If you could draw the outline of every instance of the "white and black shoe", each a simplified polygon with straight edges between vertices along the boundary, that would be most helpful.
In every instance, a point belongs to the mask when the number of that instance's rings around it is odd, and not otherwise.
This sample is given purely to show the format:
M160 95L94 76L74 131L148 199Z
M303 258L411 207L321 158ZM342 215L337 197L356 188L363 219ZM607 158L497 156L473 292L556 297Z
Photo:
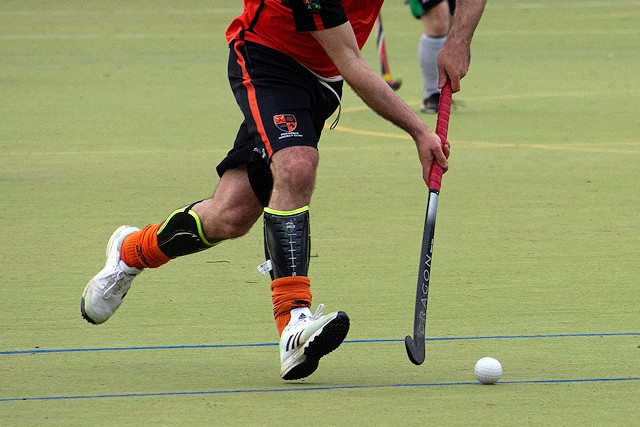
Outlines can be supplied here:
M320 304L314 315L307 307L292 309L291 314L291 320L282 333L279 345L281 358L281 377L286 380L295 380L309 376L317 369L320 358L338 348L345 338L348 332L350 324L347 314L341 311L331 313L326 315L322 315L323 304Z
M108 243L106 253L107 259L105 267L95 276L89 282L85 288L81 301L81 312L84 319L93 324L100 324L108 320L121 304L123 299L129 290L132 281L142 270L127 266L120 258L120 251L124 237L139 230L138 228L127 226L122 226L113 233Z

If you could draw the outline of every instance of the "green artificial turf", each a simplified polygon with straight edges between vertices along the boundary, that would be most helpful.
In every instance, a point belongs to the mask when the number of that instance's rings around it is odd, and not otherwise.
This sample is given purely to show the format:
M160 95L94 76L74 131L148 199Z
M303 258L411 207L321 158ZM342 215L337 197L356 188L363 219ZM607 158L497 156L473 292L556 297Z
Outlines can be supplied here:
M239 1L2 1L0 10L0 425L528 425L632 425L640 415L640 331L639 302L640 157L639 2L553 1L523 2L490 0L473 42L471 69L454 101L449 134L452 152L439 203L427 325L426 362L418 368L407 360L402 339L412 331L414 293L427 194L413 142L398 129L378 118L347 88L338 128L323 131L317 186L311 205L312 236L311 263L314 303L349 313L352 327L344 345L321 361L319 370L304 381L282 382L268 280L255 269L264 259L260 223L245 237L141 274L115 316L102 326L89 325L80 317L79 302L84 285L104 264L104 248L111 232L124 223L140 226L164 220L176 207L210 196L218 180L214 167L229 149L241 119L226 79L225 27L242 9ZM423 93L416 48L421 29L402 2L388 0L383 9L391 71L404 79L398 94L418 112ZM505 374L496 386L482 386L473 377L474 362L488 354L501 360ZM363 53L377 70L375 45L369 42ZM436 116L421 115L431 127Z

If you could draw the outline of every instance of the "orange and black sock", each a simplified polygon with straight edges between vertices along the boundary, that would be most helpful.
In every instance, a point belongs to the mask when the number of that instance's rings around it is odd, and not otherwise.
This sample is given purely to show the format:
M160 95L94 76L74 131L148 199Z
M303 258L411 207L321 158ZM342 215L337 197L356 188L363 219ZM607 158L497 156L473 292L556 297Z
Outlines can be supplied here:
M157 231L162 226L162 222L148 226L136 232L129 235L124 239L121 250L121 258L127 265L138 269L159 267L171 259L158 247Z
M139 231L127 236L123 242L121 253L121 259L128 265L139 269L159 267L174 258L202 251L214 246L220 242L209 242L205 237L200 218L192 209L195 203L187 207L176 210L170 215L164 223L152 224Z
M310 281L308 277L304 276L290 276L276 279L272 281L271 285L275 322L280 336L291 319L290 311L295 308L306 307L311 307L312 295L310 289Z

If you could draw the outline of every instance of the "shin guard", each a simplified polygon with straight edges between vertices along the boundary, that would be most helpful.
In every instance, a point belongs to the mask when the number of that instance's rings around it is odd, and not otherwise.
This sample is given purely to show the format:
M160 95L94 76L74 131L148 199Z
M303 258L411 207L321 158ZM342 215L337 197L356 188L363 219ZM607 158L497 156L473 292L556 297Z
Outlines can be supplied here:
M270 273L272 280L290 276L307 276L310 257L310 243L309 208L307 206L291 211L279 211L267 208L264 209L264 242L266 259L271 261L271 269Z
M175 258L180 256L187 255L202 251L214 246L219 242L210 242L205 238L200 219L196 213L191 209L195 203L186 208L180 209L173 212L162 225L157 233L158 245L162 251L170 258Z

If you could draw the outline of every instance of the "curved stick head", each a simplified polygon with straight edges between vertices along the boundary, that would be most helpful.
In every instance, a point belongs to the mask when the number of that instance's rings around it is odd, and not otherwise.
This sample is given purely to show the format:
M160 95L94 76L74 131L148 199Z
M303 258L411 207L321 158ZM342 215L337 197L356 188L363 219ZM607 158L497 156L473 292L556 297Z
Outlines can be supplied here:
M405 338L405 345L408 357L412 363L416 365L420 365L424 362L425 356L425 348L424 339L420 340L414 340L411 336L407 335Z

